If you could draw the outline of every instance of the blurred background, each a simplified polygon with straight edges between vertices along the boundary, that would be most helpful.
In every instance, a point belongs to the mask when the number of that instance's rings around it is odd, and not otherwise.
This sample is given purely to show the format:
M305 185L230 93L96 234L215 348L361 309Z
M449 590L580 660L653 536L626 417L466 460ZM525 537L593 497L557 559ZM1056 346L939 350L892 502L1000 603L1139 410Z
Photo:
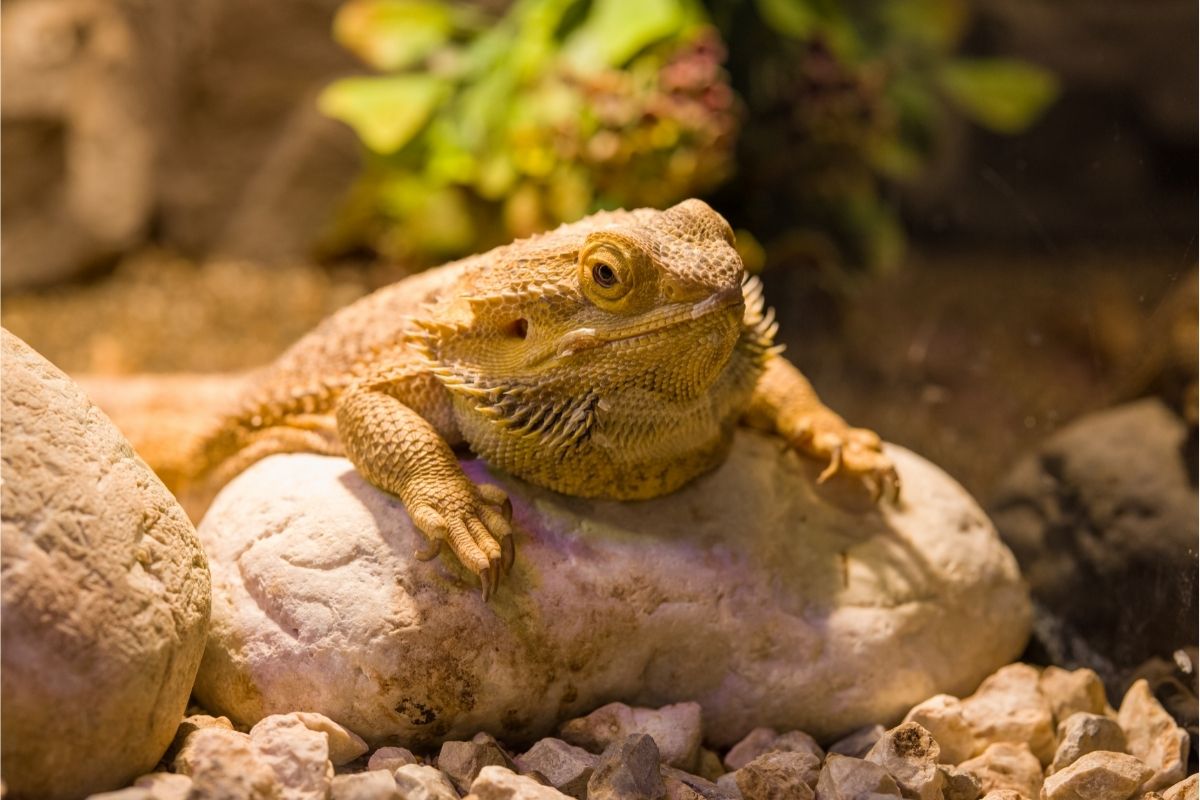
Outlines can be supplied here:
M692 195L707 199L733 223L747 268L761 273L789 353L835 410L942 465L989 507L1047 609L1039 635L1043 659L1100 665L1115 684L1153 662L1195 727L1197 254L1197 4L1189 0L907 0L484 0L466 4L427 0L7 0L0 11L2 78L3 325L99 393L120 375L238 372L265 363L334 309L403 275L610 207L665 206ZM1117 514L1103 504L1122 493L1090 459L1125 459L1112 474L1136 484ZM1095 427L1092 412L1132 408L1142 414ZM1072 423L1086 426L1065 444L1055 436ZM1181 484L1145 497L1170 474Z

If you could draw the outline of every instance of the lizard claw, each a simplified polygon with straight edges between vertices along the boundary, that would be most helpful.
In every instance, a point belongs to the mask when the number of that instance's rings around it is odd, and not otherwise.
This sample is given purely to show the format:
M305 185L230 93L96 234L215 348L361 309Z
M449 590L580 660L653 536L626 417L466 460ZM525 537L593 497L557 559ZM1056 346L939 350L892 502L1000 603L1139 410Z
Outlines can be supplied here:
M440 552L441 542L445 540L460 562L480 579L482 595L485 602L498 591L500 576L510 569L515 557L511 526L504 512L506 505L511 515L511 506L505 493L497 487L488 485L475 486L464 478L460 484L438 487L438 494L414 501L410 513L413 523L432 540L429 545L417 551L414 556L421 560L431 559Z
M868 490L874 503L886 498L895 503L899 502L901 483L894 465L882 449L882 443L878 435L869 430L850 427L835 415L813 415L798 421L788 438L794 447L814 457L828 459L828 464L820 473L816 482L821 485L839 473L861 480Z
M442 547L442 540L434 538L428 541L424 547L419 548L414 551L414 557L420 561L429 561L435 558L440 554Z
M842 463L842 447L840 444L833 447L829 463L817 478L817 483L822 484L835 475L840 470Z

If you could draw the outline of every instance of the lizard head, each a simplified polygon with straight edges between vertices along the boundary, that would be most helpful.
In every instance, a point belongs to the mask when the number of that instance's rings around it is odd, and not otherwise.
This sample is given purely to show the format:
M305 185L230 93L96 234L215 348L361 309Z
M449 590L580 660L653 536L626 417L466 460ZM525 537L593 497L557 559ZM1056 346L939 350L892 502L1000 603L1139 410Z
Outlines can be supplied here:
M729 359L741 333L745 310L743 265L733 245L735 236L727 222L703 201L689 200L667 209L604 212L466 260L456 296L431 311L427 346L434 360L471 385L543 385L560 382L604 386L610 381L698 396L714 382Z

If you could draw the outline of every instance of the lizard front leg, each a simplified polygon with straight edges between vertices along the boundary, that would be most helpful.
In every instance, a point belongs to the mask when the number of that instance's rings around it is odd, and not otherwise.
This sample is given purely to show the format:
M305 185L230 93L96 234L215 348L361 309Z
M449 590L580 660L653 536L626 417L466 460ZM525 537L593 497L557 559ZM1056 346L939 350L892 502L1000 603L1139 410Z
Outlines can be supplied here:
M755 388L743 421L748 425L778 434L803 453L829 462L818 478L820 484L839 472L859 478L869 487L875 500L886 494L894 501L899 499L900 481L891 459L881 451L881 438L871 430L853 427L821 402L809 381L788 361L777 355L768 360Z
M457 438L447 400L436 396L442 389L423 376L409 376L399 381L366 381L344 392L337 406L337 432L348 457L363 476L374 485L401 498L413 522L431 541L431 547L417 555L424 560L436 556L445 540L461 562L480 578L484 601L497 589L501 570L507 572L514 560L510 504L504 491L493 485L475 485L463 472L447 440Z

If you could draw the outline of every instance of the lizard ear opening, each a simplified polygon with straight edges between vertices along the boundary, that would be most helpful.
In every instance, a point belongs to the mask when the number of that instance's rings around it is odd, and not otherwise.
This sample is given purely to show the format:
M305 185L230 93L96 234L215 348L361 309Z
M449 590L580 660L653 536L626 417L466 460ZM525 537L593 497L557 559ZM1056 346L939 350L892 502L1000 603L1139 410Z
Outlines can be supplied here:
M518 318L507 325L504 330L507 335L513 338L524 340L528 334L528 321L524 318Z

